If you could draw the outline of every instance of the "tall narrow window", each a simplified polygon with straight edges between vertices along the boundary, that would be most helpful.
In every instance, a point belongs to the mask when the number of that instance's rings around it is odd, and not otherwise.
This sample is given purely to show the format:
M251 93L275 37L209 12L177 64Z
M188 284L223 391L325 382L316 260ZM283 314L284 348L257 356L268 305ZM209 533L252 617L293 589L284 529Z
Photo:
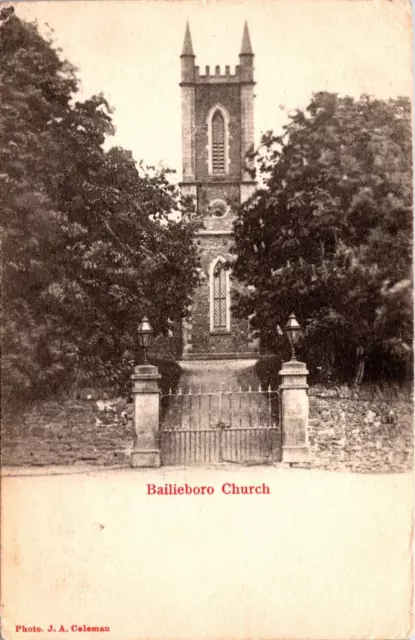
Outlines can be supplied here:
M223 263L219 262L215 267L213 273L213 329L227 329L227 302L226 279L226 272Z
M217 174L225 173L225 125L224 118L221 112L218 109L214 114L212 120L212 173Z

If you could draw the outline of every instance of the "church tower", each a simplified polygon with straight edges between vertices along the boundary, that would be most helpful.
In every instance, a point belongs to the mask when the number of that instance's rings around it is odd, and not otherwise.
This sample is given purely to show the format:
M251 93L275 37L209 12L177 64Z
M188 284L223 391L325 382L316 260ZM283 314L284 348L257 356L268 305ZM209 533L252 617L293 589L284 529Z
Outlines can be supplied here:
M190 319L183 326L183 359L237 358L254 357L257 349L250 336L248 320L241 320L231 317L232 293L238 285L223 266L231 256L230 249L233 243L232 226L238 206L254 192L255 184L248 173L245 156L254 146L253 110L254 90L254 57L247 23L245 22L238 64L233 73L228 65L222 74L219 65L213 71L207 66L203 74L196 65L189 25L187 23L181 59L182 129L182 157L183 161L182 194L193 196L199 214L203 217L203 229L198 232L201 264L200 283L194 293Z

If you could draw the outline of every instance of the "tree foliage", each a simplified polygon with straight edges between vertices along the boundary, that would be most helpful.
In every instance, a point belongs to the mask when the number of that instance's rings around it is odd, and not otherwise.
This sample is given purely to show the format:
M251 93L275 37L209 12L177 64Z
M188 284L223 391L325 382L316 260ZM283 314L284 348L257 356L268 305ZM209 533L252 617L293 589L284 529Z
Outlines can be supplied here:
M118 147L105 151L103 145L107 137L114 133L110 107L102 94L81 102L77 100L78 81L74 69L54 47L52 41L41 36L36 25L20 20L9 6L0 12L0 208L2 216L3 270L3 318L2 331L4 392L31 394L98 377L109 383L114 382L124 364L123 357L136 351L136 326L144 314L148 315L157 334L167 331L172 321L184 315L196 278L196 250L193 240L194 224L188 220L189 203L181 201L178 189L169 182L169 170L137 166L130 152Z
M241 295L235 309L241 315L255 314L253 322L266 347L279 351L283 342L277 327L284 325L290 312L294 311L304 328L303 348L308 362L339 375L350 376L356 361L356 348L365 345L373 373L389 375L411 365L412 325L411 281L412 225L411 107L408 98L381 100L364 95L359 100L328 93L316 93L306 110L293 114L280 137L268 132L254 156L262 185L242 207L235 225L236 262L233 267L234 276L251 287Z

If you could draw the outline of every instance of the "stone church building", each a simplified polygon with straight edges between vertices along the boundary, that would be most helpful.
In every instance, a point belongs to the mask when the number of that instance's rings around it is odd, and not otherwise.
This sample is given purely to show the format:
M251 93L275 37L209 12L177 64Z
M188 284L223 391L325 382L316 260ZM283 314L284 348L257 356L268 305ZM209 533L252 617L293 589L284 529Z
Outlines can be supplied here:
M199 360L245 358L255 358L258 348L249 331L249 321L234 318L231 311L232 293L238 285L230 276L229 270L224 268L233 243L232 226L238 206L255 191L255 185L250 176L245 163L245 155L254 146L254 57L247 23L245 22L238 64L233 70L227 65L222 73L218 65L214 70L207 67L202 73L196 63L189 26L187 24L181 58L182 142L183 174L181 186L183 194L193 196L198 212L203 218L203 227L198 233L201 263L200 282L194 293L190 319L182 324L182 360Z

